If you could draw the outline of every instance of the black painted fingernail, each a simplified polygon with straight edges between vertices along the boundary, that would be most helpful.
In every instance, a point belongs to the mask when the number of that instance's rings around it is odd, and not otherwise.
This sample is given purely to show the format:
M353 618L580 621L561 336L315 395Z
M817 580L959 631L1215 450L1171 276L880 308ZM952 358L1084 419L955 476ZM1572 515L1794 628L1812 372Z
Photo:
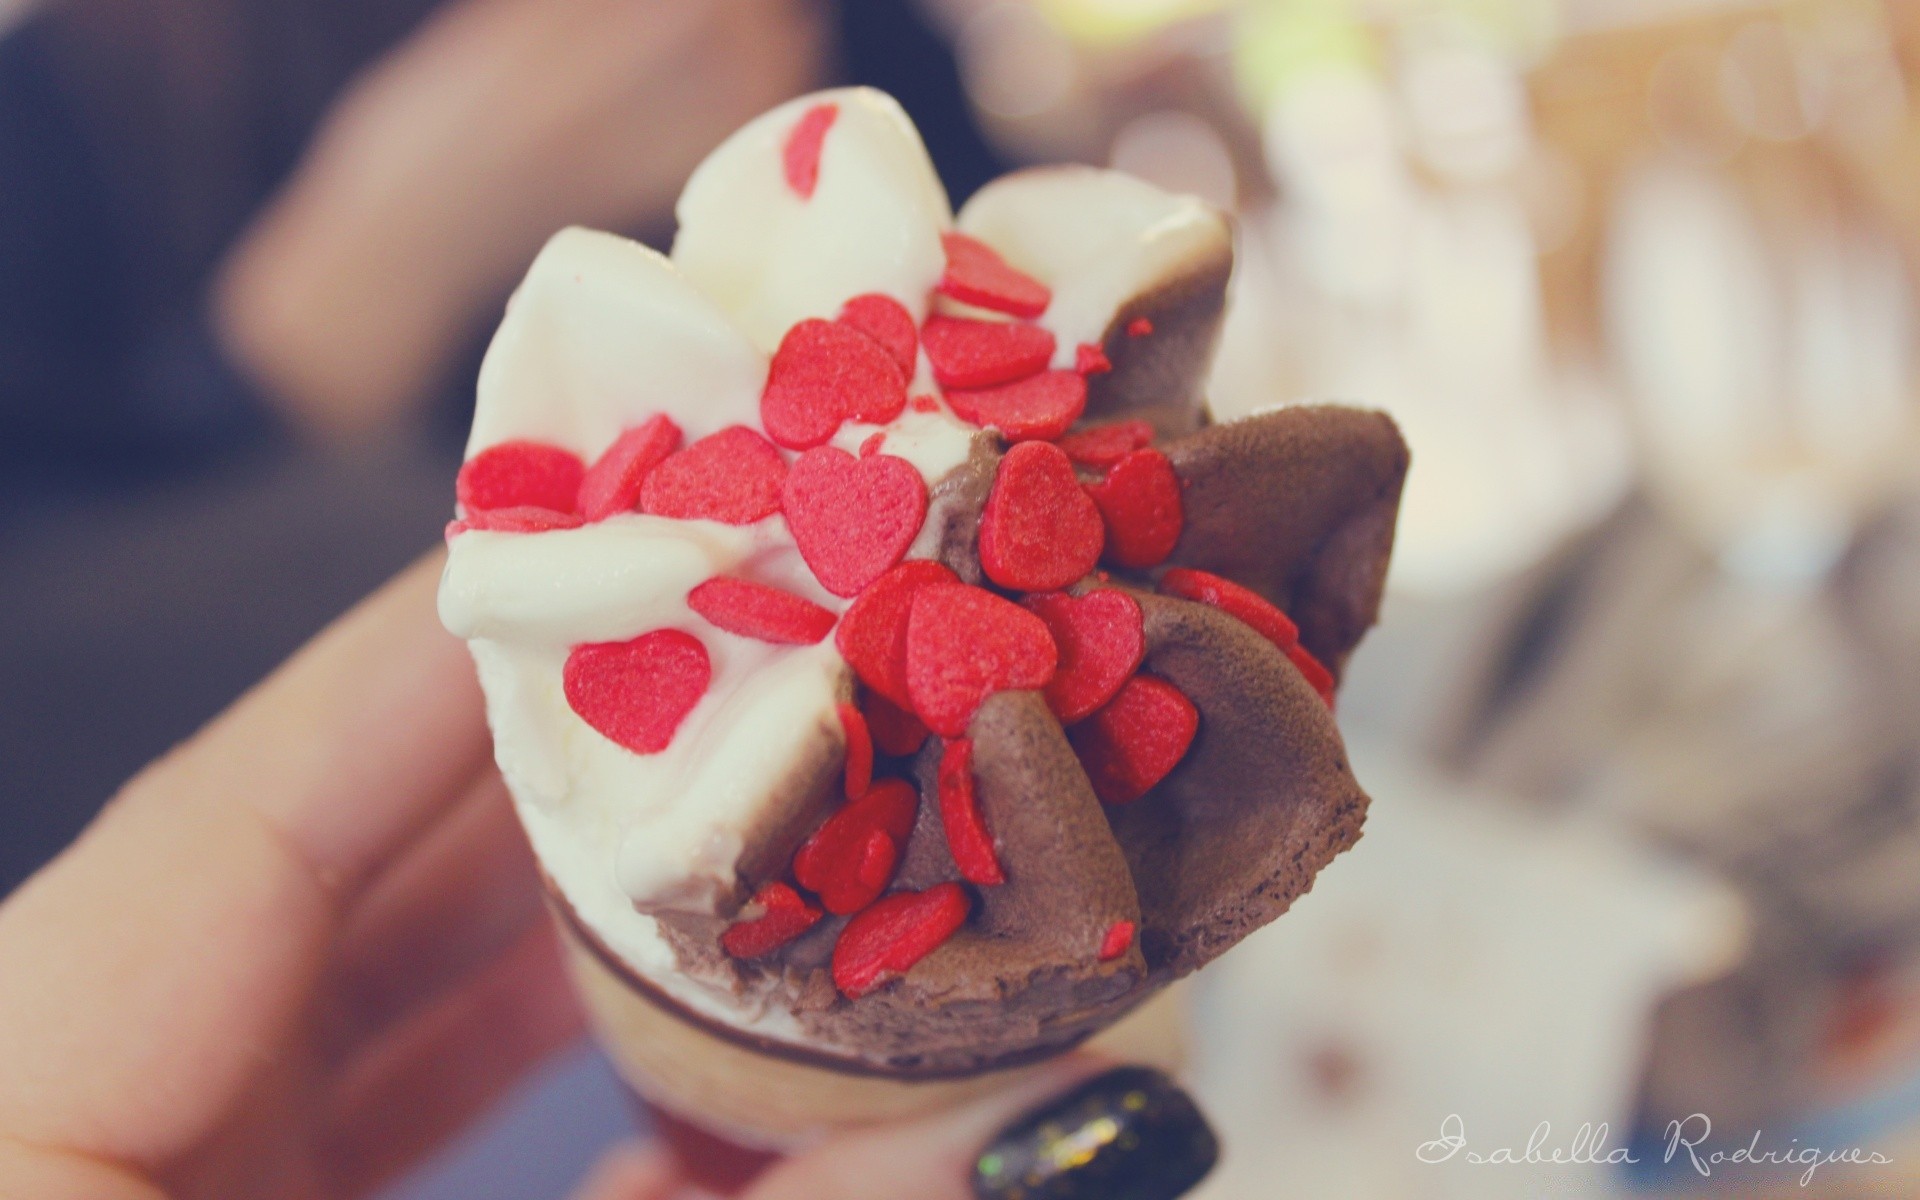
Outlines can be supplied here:
M972 1187L979 1200L1174 1200L1205 1178L1218 1159L1218 1139L1190 1097L1163 1073L1148 1068L1124 1067L1102 1074L1008 1126L978 1158Z

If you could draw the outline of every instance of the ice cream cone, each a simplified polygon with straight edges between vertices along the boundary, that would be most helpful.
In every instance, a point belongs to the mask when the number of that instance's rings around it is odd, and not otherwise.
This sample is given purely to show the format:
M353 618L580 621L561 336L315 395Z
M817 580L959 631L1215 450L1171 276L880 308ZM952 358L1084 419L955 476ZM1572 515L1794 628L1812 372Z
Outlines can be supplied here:
M613 957L558 904L555 911L566 944L572 975L598 1040L622 1077L646 1103L741 1147L778 1152L792 1150L829 1133L936 1112L1012 1084L1059 1048L966 1074L894 1075L808 1057L793 1048L766 1043L752 1047L746 1035L712 1026L684 1011ZM1184 1057L1178 986L1164 991L1090 1040L1088 1047L1124 1061L1176 1070Z
M1408 451L1383 414L1294 406L1223 424L1205 421L1199 397L1232 263L1231 225L1207 205L1104 170L1026 172L981 190L956 217L905 113L878 92L846 88L795 100L754 121L713 152L682 194L672 256L578 228L555 235L515 294L483 367L441 602L443 622L472 646L499 762L544 873L586 1007L616 1067L649 1106L742 1147L778 1154L835 1131L936 1112L1012 1084L1083 1042L1125 1061L1170 1068L1180 1060L1177 982L1282 913L1359 833L1366 806L1330 711L1340 669L1377 612Z

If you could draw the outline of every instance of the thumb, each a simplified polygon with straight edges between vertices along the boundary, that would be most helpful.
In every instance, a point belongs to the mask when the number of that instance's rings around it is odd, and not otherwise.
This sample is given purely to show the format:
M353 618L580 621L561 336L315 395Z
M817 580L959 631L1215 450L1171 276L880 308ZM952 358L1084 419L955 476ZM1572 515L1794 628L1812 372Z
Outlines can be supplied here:
M1075 1056L1006 1091L952 1112L839 1136L773 1167L744 1194L743 1200L993 1200L1112 1197L1127 1200L1173 1200L1195 1186L1218 1160L1217 1138L1191 1099L1170 1077L1146 1067L1119 1067L1088 1056Z

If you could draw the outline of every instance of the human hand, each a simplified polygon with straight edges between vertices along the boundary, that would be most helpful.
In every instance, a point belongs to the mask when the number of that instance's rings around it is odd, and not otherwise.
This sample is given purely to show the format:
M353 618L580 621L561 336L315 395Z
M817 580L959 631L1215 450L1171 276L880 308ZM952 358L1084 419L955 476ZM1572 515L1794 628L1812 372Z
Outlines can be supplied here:
M844 1135L774 1166L738 1196L738 1200L1016 1200L1171 1200L1184 1194L1208 1172L1218 1153L1212 1132L1184 1092L1157 1071L1134 1067L1105 1069L1099 1060L1080 1054L1055 1063L1013 1087L958 1111ZM610 1153L574 1200L694 1200L708 1194L692 1189L671 1155L659 1147L632 1146Z
M486 306L495 303L547 236L569 222L619 230L664 213L700 157L746 119L815 82L823 37L815 3L789 0L451 0L337 102L291 181L229 256L216 288L214 313L230 352L299 423L326 436L352 437L378 430L427 389Z
M580 1028L531 860L490 757L481 699L463 646L439 628L434 603L439 555L408 571L318 638L213 724L132 781L73 846L0 906L0 1195L53 1200L331 1200L364 1195L449 1139ZM976 1156L1002 1122L1101 1068L1073 1057L1000 1096L939 1118L846 1136L778 1165L748 1194L755 1200L963 1197ZM1044 1137L1028 1126L998 1151L1004 1164L1079 1143L1101 1150L1060 1180L1106 1179L1099 1189L1030 1194L1174 1197L1212 1163L1212 1135L1181 1093L1138 1071L1109 1075ZM583 1195L590 1200L662 1200L686 1182L668 1157L627 1151L609 1162ZM1107 1191L1114 1178L1153 1182L1161 1190Z
M132 780L77 843L0 906L0 1196L51 1197L326 1197L360 1194L444 1140L581 1027L539 899L537 876L490 758L481 701L464 648L438 629L433 603L437 563L416 567L326 633L204 731Z

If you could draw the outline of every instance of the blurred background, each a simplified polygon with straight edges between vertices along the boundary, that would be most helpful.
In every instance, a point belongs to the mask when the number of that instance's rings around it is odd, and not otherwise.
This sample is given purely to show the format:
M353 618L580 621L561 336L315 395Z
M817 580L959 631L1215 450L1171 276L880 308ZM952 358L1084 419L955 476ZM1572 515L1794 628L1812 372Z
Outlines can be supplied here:
M1316 397L1391 409L1416 451L1385 620L1353 663L1341 717L1375 804L1365 837L1291 914L1208 973L1195 1000L1195 1081L1230 1143L1207 1197L1377 1198L1662 1195L1920 1196L1920 521L1915 284L1920 255L1920 0L690 0L0 0L0 612L0 894L63 846L114 788L439 535L479 354L508 290L549 231L574 221L664 242L683 176L731 128L780 99L832 80L872 83L901 97L958 201L1003 168L1042 160L1108 163L1234 210L1239 260L1211 397L1219 417ZM558 1065L395 1198L552 1196L629 1120L605 1067L586 1050ZM1890 1165L1718 1167L1710 1181L1665 1154L1669 1121L1708 1117L1715 1149L1878 1151ZM1638 1165L1472 1166L1465 1152L1524 1147L1545 1121L1544 1150L1631 1148Z

